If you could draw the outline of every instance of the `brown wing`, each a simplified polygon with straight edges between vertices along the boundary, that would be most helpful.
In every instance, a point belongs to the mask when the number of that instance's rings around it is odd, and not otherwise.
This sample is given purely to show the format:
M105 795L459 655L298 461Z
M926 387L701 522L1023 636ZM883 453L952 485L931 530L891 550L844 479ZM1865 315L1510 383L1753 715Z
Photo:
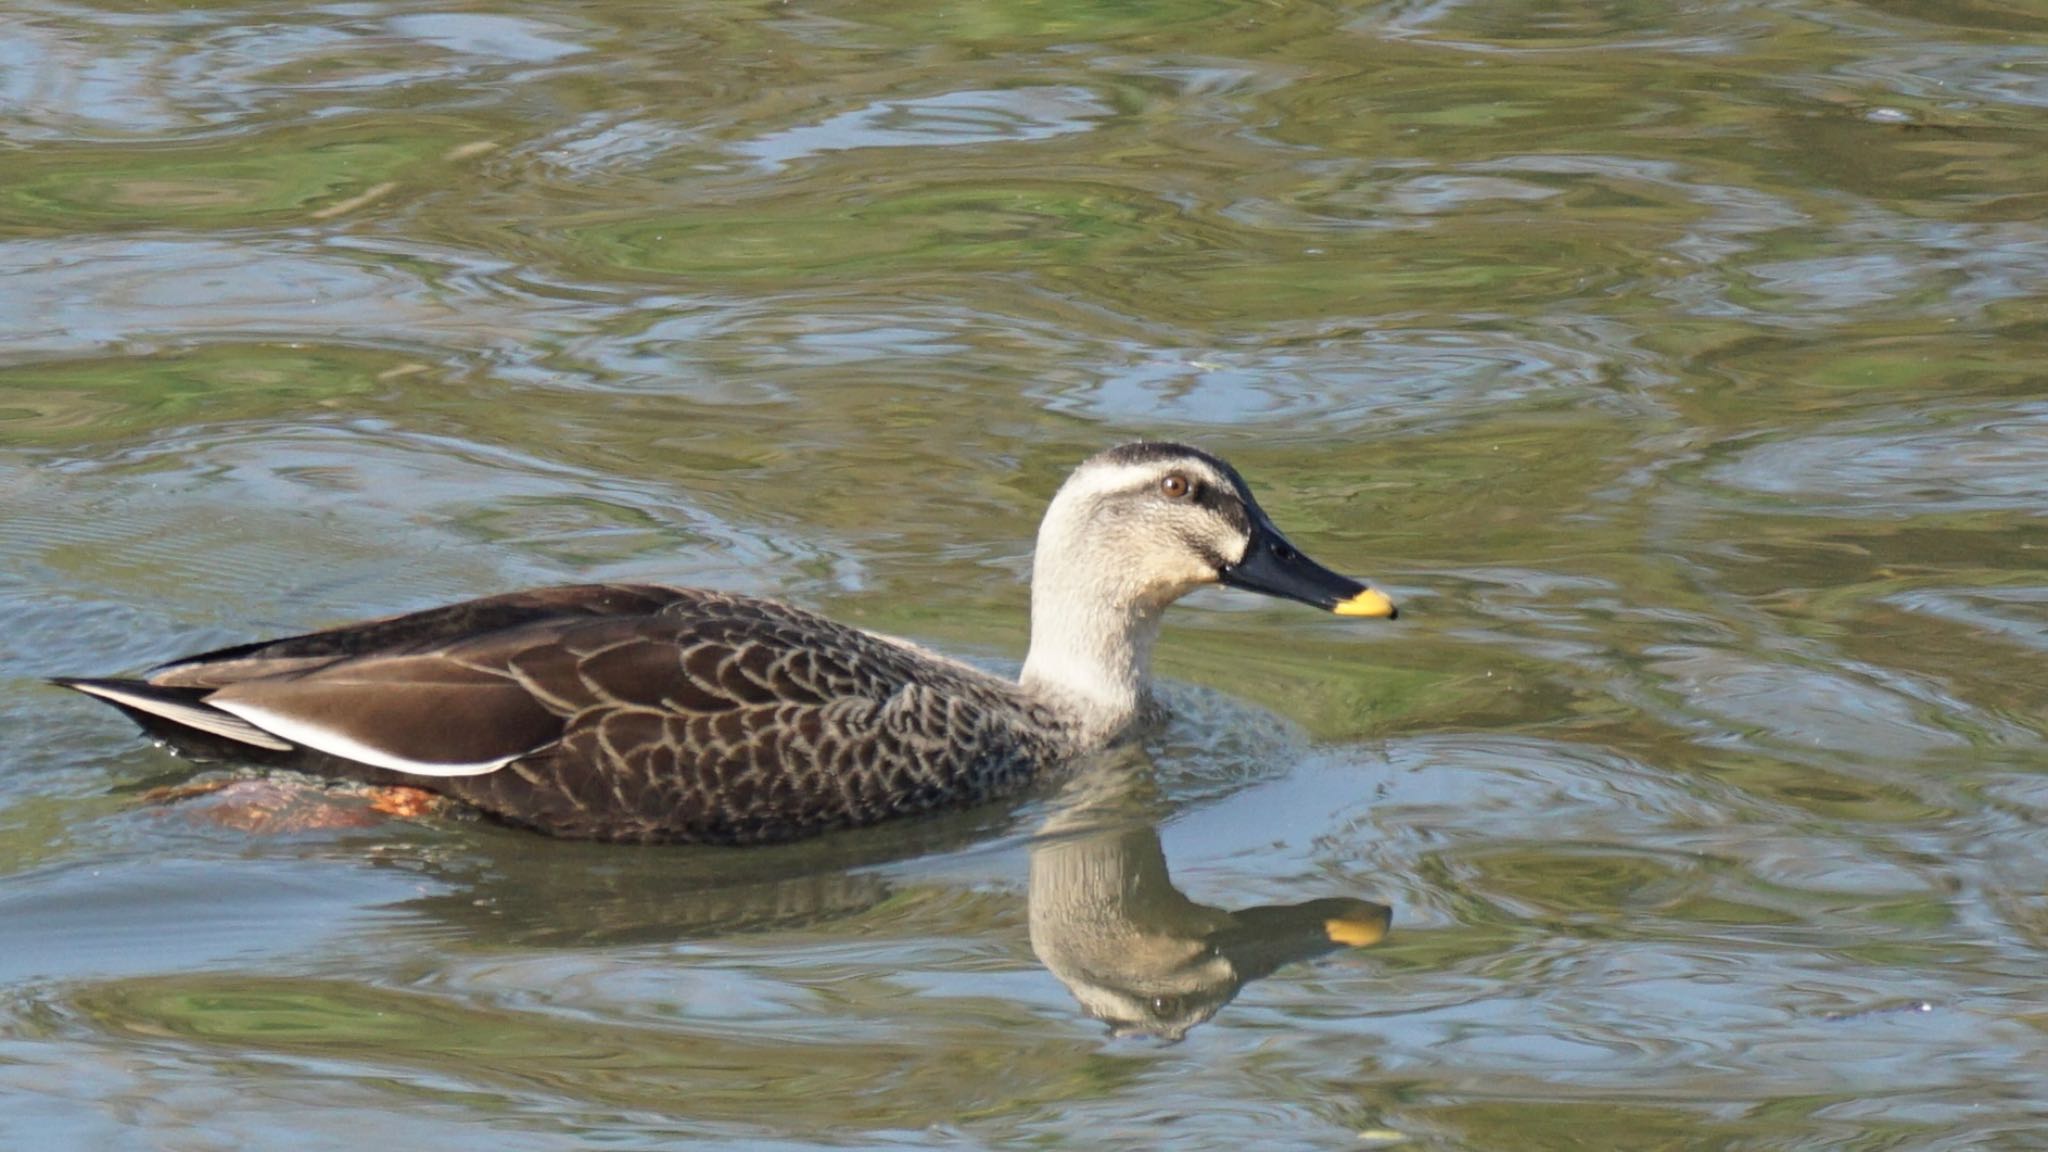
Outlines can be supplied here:
M432 786L507 819L561 834L619 839L767 840L978 800L1018 788L1054 749L1049 715L1022 722L1015 690L995 679L784 604L705 592L637 586L590 586L521 594L210 654L160 669L163 684L215 685L203 702L318 755L295 763L372 779L439 778Z
M602 615L559 615L438 643L427 643L417 626L403 630L412 641L393 650L336 657L289 650L314 638L328 645L390 624L274 644L231 660L239 673L263 673L223 685L204 696L204 702L298 745L369 766L429 776L460 776L487 773L556 742L577 726L602 725L611 714L640 713L702 718L707 741L732 728L735 715L778 705L815 706L840 698L885 699L915 671L901 650L814 617L798 618L782 606L708 594L661 606L684 611ZM857 643L865 659L818 655L819 629L830 628L836 650Z
M203 703L229 713L291 743L370 766L430 776L466 775L495 770L511 760L560 739L566 721L517 679L488 668L472 666L439 652L417 655L369 656L333 662L306 671L242 681L211 692Z

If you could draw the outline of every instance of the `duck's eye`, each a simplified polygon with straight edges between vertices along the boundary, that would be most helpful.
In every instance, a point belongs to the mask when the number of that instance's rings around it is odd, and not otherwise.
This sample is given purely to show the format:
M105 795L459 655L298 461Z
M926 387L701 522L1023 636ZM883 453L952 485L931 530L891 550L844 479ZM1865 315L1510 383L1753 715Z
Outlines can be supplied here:
M1172 499L1182 499L1188 496L1192 491L1192 485L1186 477L1178 473L1170 473L1160 481L1160 488L1163 494Z

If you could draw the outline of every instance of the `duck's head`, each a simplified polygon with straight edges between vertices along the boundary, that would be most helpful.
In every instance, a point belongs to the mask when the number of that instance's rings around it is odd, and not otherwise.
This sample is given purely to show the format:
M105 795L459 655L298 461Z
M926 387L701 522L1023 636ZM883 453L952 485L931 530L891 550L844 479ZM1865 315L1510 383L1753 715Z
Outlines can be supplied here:
M1150 711L1149 663L1163 608L1198 586L1222 584L1301 602L1345 616L1392 618L1396 609L1384 594L1310 560L1275 528L1235 469L1213 455L1177 443L1139 442L1110 449L1082 463L1056 494L1040 528L1034 562L1031 648L1020 679L1027 688L1058 702L1089 744L1105 743L1130 730Z
M1326 568L1293 546L1260 508L1242 477L1227 462L1198 449L1174 443L1136 442L1103 451L1080 465L1057 493L1041 527L1037 552L1038 577L1089 585L1096 598L1150 614L1202 585L1220 584L1301 602L1344 616L1393 618L1397 611L1389 598L1366 584Z

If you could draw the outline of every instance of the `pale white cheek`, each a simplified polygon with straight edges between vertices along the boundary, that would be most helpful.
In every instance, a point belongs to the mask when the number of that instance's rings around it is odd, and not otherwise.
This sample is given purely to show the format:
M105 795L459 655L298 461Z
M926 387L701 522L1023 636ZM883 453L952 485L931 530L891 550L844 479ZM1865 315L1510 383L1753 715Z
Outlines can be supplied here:
M1216 550L1228 565L1234 566L1242 562L1249 549L1250 543L1249 537L1232 530Z
M1132 525L1126 540L1132 545L1119 560L1136 584L1155 589L1173 589L1176 595L1217 580L1219 575L1208 557L1214 555L1233 565L1242 559L1247 542L1219 518L1180 509L1155 509Z
M1216 582L1218 578L1216 571L1206 563L1199 560L1193 560L1178 567L1171 575L1172 580L1176 583L1189 587Z

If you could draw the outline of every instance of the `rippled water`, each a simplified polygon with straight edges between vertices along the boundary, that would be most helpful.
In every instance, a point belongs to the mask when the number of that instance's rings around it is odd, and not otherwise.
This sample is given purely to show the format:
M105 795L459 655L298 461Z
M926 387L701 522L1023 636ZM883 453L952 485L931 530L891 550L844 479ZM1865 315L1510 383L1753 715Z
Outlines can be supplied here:
M50 1148L823 1147L2040 1148L2048 1063L2048 14L2024 0L1006 4L247 5L0 4L0 715L0 1144ZM215 644L537 582L643 577L776 594L1006 667L1021 654L1028 542L1044 500L1072 461L1140 433L1193 439L1234 458L1299 544L1395 589L1404 618L1381 628L1217 593L1183 606L1159 656L1182 716L1145 756L1016 805L786 849L740 853L560 844L469 821L386 822L359 800L253 780L180 804L142 796L187 776L103 709L39 685L42 674L117 672Z

